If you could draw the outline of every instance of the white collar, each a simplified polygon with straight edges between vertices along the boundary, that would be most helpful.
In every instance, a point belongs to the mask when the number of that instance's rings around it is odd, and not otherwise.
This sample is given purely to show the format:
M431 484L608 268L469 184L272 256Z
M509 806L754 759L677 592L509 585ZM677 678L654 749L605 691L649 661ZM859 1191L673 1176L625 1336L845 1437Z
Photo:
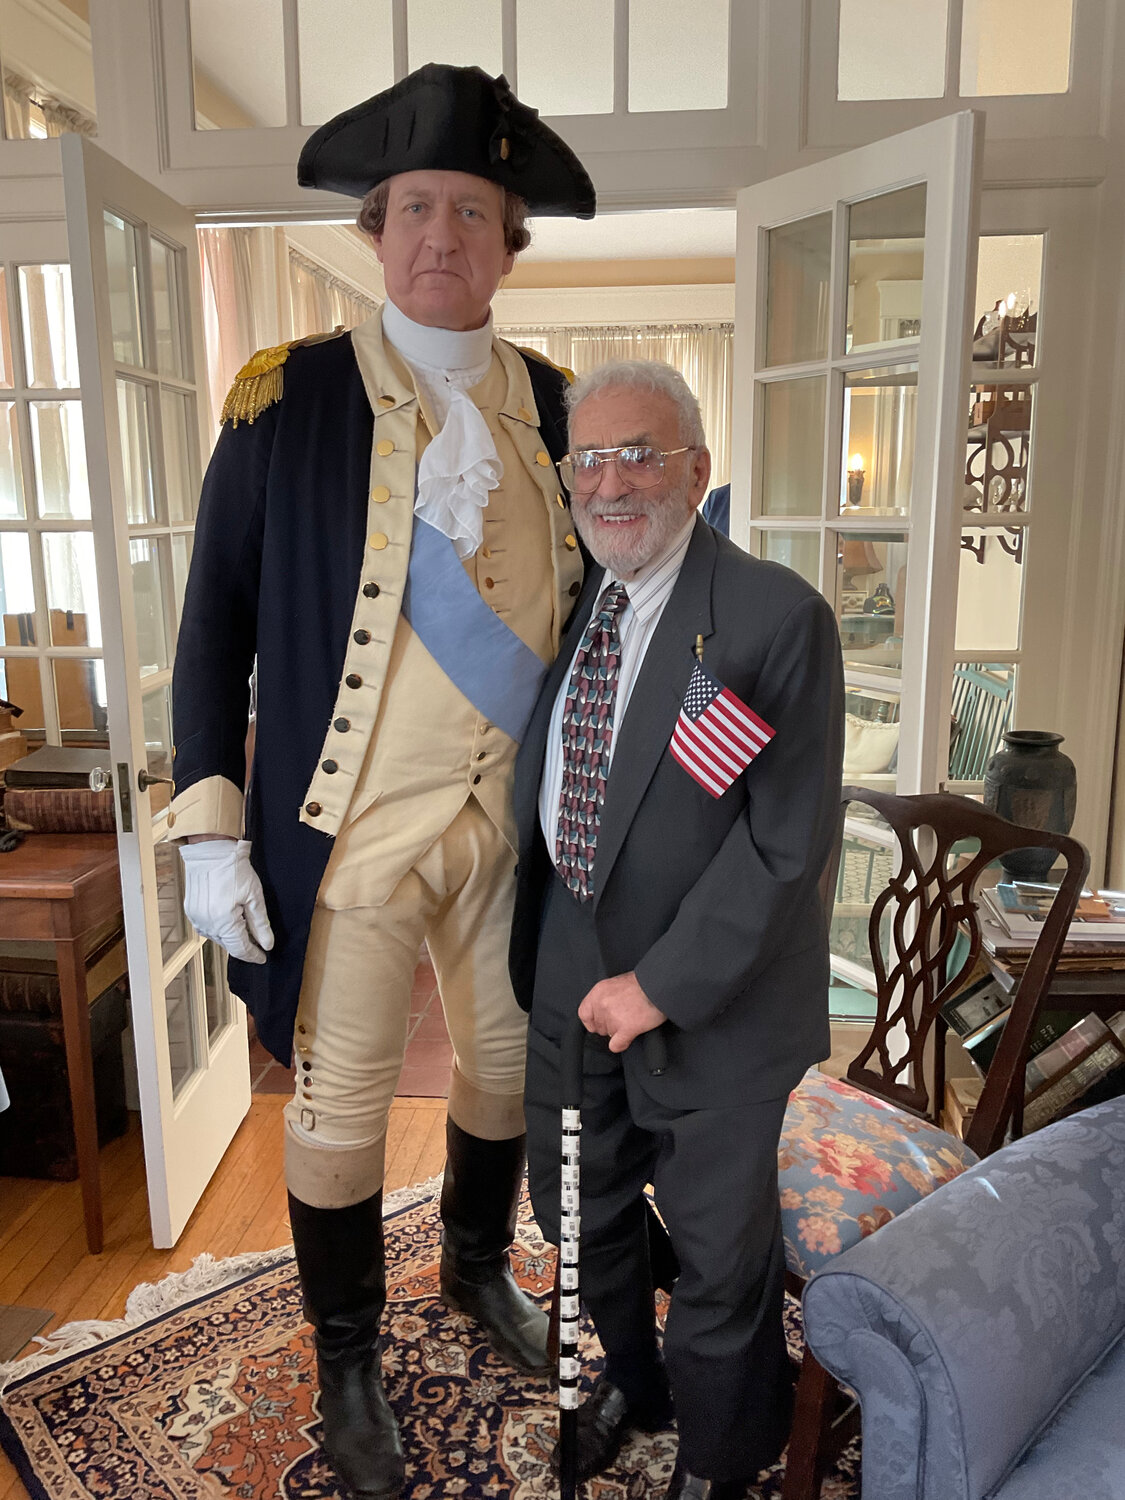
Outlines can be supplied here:
M492 313L482 328L465 331L458 331L422 325L413 321L387 298L383 306L382 327L384 337L403 357L409 365L452 374L464 371L474 371L487 366L491 359L493 328Z
M693 514L660 555L640 568L631 580L625 581L605 575L611 586L622 582L637 620L643 625L667 598L676 580L694 530L697 516Z

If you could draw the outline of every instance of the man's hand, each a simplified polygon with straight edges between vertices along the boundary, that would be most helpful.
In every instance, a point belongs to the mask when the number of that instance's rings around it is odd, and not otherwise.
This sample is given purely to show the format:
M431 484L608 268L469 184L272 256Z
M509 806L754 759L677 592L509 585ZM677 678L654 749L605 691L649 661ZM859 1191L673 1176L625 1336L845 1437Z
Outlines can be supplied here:
M601 981L590 990L580 1005L578 1015L587 1031L609 1037L609 1050L617 1054L626 1050L636 1037L661 1025L666 1019L666 1015L649 1001L632 971Z
M234 958L251 963L266 963L266 952L274 947L274 936L269 921L261 883L250 862L248 841L215 838L180 844L185 870L184 910L197 931L221 945Z

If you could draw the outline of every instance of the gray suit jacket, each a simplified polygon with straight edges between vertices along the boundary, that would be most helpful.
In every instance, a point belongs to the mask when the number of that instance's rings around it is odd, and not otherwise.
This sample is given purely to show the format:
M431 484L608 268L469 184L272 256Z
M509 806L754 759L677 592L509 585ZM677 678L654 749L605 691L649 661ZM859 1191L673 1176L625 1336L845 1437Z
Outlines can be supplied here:
M829 1051L827 934L816 885L834 839L840 797L843 729L841 653L834 615L824 598L789 569L750 556L698 520L677 580L638 675L614 752L595 864L594 925L607 976L634 970L646 994L667 1016L668 1072L651 1079L638 1044L624 1055L629 1077L670 1108L726 1106L780 1096ZM542 894L554 871L538 823L537 802L551 708L604 577L592 568L560 652L544 686L517 761L515 794L520 846L510 964L516 998L530 1010L537 963L552 963L551 953L537 951ZM713 798L671 757L668 747L693 667L693 647L698 634L704 637L704 667L773 727L776 736L721 798Z

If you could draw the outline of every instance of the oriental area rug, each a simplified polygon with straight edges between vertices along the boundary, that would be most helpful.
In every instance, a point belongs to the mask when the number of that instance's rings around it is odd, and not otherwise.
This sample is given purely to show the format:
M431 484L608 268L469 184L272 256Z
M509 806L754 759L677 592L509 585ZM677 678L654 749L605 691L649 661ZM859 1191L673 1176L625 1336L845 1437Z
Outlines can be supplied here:
M34 1500L345 1500L320 1452L311 1331L305 1321L291 1248L219 1262L202 1255L189 1271L134 1289L122 1321L71 1325L47 1339L42 1352L0 1368L0 1441ZM388 1301L384 1371L408 1458L404 1500L530 1500L559 1493L547 1460L558 1430L555 1397L548 1383L509 1373L478 1337L474 1323L442 1307L438 1290L438 1183L428 1183L387 1198ZM631 1436L612 1471L585 1485L586 1500L634 1500L663 1494L676 1456L674 1432ZM525 1203L512 1265L523 1287L547 1303L554 1255L539 1237ZM821 1500L851 1500L859 1494L859 1458L853 1447L826 1479ZM586 1330L582 1380L592 1385L601 1359L595 1336ZM773 1500L780 1495L781 1465L763 1476L754 1495ZM790 1336L800 1345L799 1314L789 1304Z

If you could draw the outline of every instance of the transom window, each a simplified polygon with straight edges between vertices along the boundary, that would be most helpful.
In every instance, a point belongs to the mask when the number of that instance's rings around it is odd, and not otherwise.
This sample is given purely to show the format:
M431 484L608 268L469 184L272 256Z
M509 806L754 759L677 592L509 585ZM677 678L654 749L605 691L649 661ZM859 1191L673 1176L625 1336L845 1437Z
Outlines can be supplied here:
M841 100L956 98L1065 94L1070 87L1074 0L915 0L839 0L839 36L837 97Z
M290 8L274 0L189 0L196 130L315 125L431 61L480 66L493 75L502 71L522 99L548 117L727 109L730 53L731 0L694 0L690 8L677 0L462 0L454 7L444 0L301 0ZM578 51L568 49L562 65L560 47L567 38L582 38Z

